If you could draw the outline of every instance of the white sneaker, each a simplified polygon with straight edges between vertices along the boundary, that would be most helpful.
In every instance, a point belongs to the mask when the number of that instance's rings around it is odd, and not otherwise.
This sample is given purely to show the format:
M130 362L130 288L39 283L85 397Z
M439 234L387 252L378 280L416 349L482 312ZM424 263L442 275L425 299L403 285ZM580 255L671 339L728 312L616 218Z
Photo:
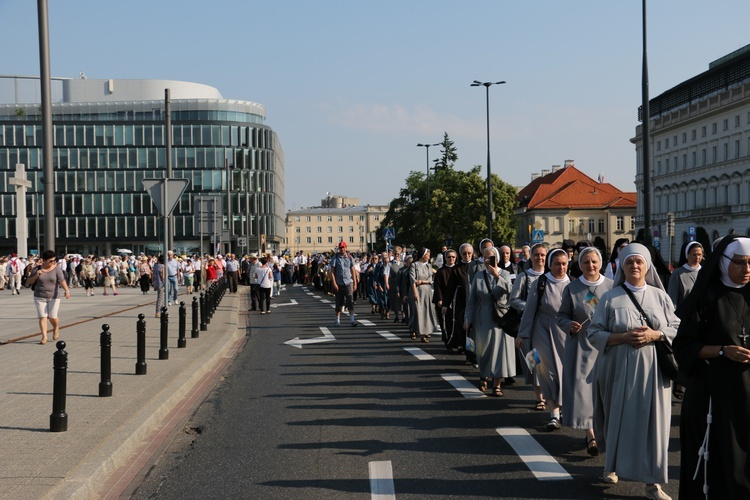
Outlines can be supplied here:
M552 417L550 421L546 426L547 430L552 431L560 429L561 427L560 419L557 417Z
M646 497L653 500L672 500L671 497L664 493L659 484L654 484L652 485L646 484Z

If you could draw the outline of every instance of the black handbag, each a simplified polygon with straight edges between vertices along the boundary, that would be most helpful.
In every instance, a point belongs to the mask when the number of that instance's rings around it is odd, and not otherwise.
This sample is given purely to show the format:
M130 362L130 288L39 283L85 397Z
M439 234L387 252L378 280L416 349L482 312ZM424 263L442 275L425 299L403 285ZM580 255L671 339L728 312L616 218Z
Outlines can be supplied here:
M663 341L658 341L654 343L656 354L658 367L664 378L671 380L677 380L679 368L674 355L671 343L666 339ZM621 285L644 319L649 328L654 329L650 321L630 290L624 284Z

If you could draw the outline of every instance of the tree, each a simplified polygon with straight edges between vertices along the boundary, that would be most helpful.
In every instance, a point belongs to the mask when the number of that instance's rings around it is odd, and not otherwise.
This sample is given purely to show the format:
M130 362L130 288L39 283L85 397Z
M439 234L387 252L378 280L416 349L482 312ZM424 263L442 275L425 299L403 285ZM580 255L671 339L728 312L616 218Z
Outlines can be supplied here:
M452 140L450 140L447 132L445 132L443 141L440 145L442 146L441 157L434 159L434 169L436 172L441 169L452 169L458 159L457 151Z
M487 235L486 218L487 197L485 179L480 173L481 167L477 165L467 172L455 170L451 167L437 170L430 180L430 196L427 200L427 183L424 173L411 171L405 182L405 187L400 190L399 196L392 201L381 227L393 227L396 232L396 239L407 247L412 244L416 247L423 246L436 250L443 246L448 238L453 240L455 248L465 241L475 245ZM496 243L514 241L516 233L514 211L516 189L493 175L492 179L494 208L497 216L492 225Z

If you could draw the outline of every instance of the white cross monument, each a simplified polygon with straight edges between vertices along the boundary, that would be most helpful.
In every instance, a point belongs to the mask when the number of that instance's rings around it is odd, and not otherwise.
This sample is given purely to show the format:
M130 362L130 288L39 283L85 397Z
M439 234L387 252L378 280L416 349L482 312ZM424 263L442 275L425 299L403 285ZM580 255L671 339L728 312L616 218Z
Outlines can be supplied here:
M32 182L26 179L25 165L20 163L16 165L16 176L9 179L9 183L15 186L16 190L16 226L17 248L17 255L20 257L28 257L28 225L26 213L26 190L32 186Z

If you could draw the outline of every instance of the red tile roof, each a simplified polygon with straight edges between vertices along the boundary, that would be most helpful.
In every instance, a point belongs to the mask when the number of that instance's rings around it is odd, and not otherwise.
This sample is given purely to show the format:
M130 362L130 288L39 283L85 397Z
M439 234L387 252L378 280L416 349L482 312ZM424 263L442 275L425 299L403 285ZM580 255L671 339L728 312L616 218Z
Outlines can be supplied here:
M608 183L600 183L589 177L571 165L536 179L519 191L517 198L520 207L524 207L528 210L541 209L572 209L595 208L635 208L637 203L636 192L624 192Z

